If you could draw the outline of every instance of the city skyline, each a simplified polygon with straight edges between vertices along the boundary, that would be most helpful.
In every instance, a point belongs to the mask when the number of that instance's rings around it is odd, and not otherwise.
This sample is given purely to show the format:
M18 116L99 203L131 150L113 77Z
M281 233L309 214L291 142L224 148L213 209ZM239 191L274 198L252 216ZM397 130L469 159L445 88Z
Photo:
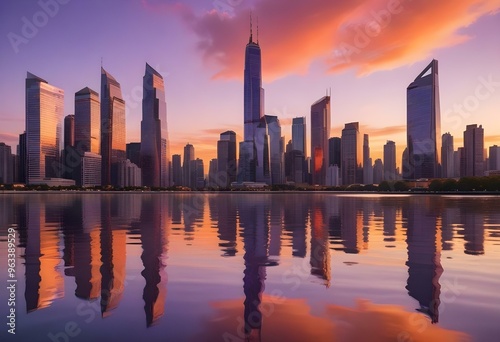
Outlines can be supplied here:
M68 94L74 93L86 86L99 90L96 70L101 62L121 83L126 104L127 142L140 141L142 85L140 79L144 62L148 62L165 77L166 100L169 105L169 123L173 154L181 153L186 142L191 142L207 165L209 160L215 157L218 135L225 130L235 130L238 142L242 140L243 55L241 46L248 35L249 3L234 7L233 15L220 17L213 7L193 1L186 5L194 14L196 22L205 27L216 45L213 50L196 47L205 41L200 33L180 20L173 20L165 24L164 16L179 18L179 13L157 3L145 1L125 7L117 13L119 24L127 19L139 21L149 20L159 32L152 33L152 39L167 32L164 41L180 48L170 55L160 45L144 48L140 41L119 39L119 48L111 49L98 37L93 43L83 39L78 48L66 40L53 39L61 36L58 28L71 18L76 21L93 18L98 23L103 18L73 2L59 6L59 12L26 43L19 44L16 54L8 38L0 45L5 61L1 67L5 77L0 86L2 102L7 104L0 110L0 118L5 124L0 135L0 140L13 147L17 144L19 134L23 132L24 102L19 76L29 70L45 78ZM499 47L487 42L492 40L499 23L496 2L468 1L454 9L451 16L458 20L449 32L443 32L439 23L433 24L441 28L441 39L429 41L421 49L421 55L393 62L389 68L374 64L367 75L358 78L364 60L374 48L385 48L392 38L381 35L372 38L367 47L352 55L342 72L329 73L328 65L321 61L348 43L349 22L368 23L371 11L380 12L385 7L370 1L355 14L348 6L334 2L328 7L337 6L346 14L352 13L352 19L344 19L334 28L320 27L318 32L331 32L338 43L331 42L321 55L312 45L313 57L306 51L297 57L302 63L294 62L286 55L281 66L276 63L276 52L289 47L292 35L273 29L273 11L261 11L271 6L266 1L254 3L254 16L259 18L260 42L262 49L263 86L268 93L264 114L278 116L286 141L291 140L291 122L293 117L308 116L308 108L327 88L332 87L332 115L331 136L339 136L345 122L360 121L360 132L369 134L372 161L381 157L386 139L396 141L398 167L405 139L405 104L404 87L433 57L440 60L440 77L442 132L449 131L455 138L455 146L462 145L462 131L467 124L481 124L485 129L485 147L499 143L500 124L493 114L500 108L497 83L500 76L494 61L500 53ZM6 7L2 17L2 29L6 36L11 32L21 35L23 15L30 19L32 15L43 9L35 4L1 5ZM404 20L413 22L417 10L436 16L451 6L447 1L431 10L424 5L402 2L403 11L392 16L392 20L382 33L393 37ZM297 23L299 28L294 28L287 14L275 17L300 38L309 37L310 30L300 36L297 31L307 20ZM213 58L220 49L232 58L221 64L205 63ZM221 29L231 27L233 32L226 46L221 46ZM422 37L431 37L427 29L414 36L407 43L414 48ZM64 115L73 114L72 97L66 96ZM300 8L304 13L314 13L319 2ZM194 86L202 92L195 94L199 101L188 101ZM443 37L456 39L454 46L450 46ZM182 38L175 40L171 33L180 31ZM137 28L131 39L145 33ZM299 10L300 5L290 4L291 11ZM48 53L52 49L59 51L55 57ZM110 4L99 4L104 12ZM47 63L48 57L61 63ZM280 48L278 37L286 46ZM119 53L128 57L116 59ZM377 82L385 86L375 89ZM483 4L474 10L473 4ZM127 31L121 23L119 29ZM473 53L480 48L481 54Z

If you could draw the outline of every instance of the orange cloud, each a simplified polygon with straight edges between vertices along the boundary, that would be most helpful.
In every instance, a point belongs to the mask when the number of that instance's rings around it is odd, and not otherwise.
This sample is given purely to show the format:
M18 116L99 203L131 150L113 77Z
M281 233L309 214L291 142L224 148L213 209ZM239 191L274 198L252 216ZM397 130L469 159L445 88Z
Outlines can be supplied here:
M443 0L439 1L383 0L354 0L348 1L330 0L291 1L287 0L257 0L253 6L254 16L259 18L260 34L259 40L263 50L263 71L266 82L291 74L305 74L313 61L323 61L328 72L338 72L354 68L360 76L380 70L391 69L429 58L438 49L460 44L473 37L458 32L485 15L493 14L500 9L500 0ZM198 16L185 7L169 1L162 7L180 12L189 28L193 30L199 39L198 47L205 61L217 68L214 78L242 78L243 46L249 34L249 9L241 5L234 7L234 16L222 15L214 9ZM148 1L142 0L145 8L154 9Z

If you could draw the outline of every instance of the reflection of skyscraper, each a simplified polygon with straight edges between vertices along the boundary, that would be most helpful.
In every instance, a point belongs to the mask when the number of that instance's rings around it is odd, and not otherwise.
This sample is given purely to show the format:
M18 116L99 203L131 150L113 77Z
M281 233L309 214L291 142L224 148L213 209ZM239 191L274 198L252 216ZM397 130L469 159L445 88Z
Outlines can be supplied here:
M111 185L118 186L118 181L119 163L126 159L126 141L125 118L125 103L122 96L120 85L111 75L101 68L101 144L102 166L102 185Z
M325 221L326 220L323 203L315 202L311 212L311 249L310 256L311 274L315 275L324 280L325 287L330 287L331 273L329 245L329 234L328 227Z
M47 207L46 199L38 196L27 203L27 218L26 222L27 234L25 253L25 273L26 281L25 294L26 308L28 313L32 311L44 308L50 306L55 299L63 297L64 293L64 284L62 276L58 270L59 258L59 252L57 247L59 243L59 238L57 228L57 217L50 217Z
M148 64L146 62L146 70L143 79L143 96L142 105L143 115L141 123L141 153L142 185L147 186L165 187L169 186L169 161L167 119L164 82L162 76Z
M217 222L217 229L219 241L219 246L224 256L235 256L237 252L237 227L236 206L233 195L227 194L221 194L217 196L210 196L209 199L210 212L212 221Z
M26 135L27 157L27 183L34 181L40 181L46 178L59 177L61 168L59 163L61 124L64 108L64 91L56 87L50 85L44 80L28 72L26 80Z
M307 246L306 239L306 228L308 212L308 208L305 200L304 202L296 197L292 196L285 196L284 202L284 213L283 218L285 231L291 232L292 246L292 255L295 257L299 257L304 258L306 255Z
M328 140L330 136L330 122L331 118L330 109L330 96L325 96L314 103L311 107L311 138L312 180L313 184L324 185L326 181L326 168L328 167L329 151Z
M341 203L341 236L343 241L345 253L354 254L360 253L363 248L363 232L362 215L359 215L356 200L355 198L345 198Z
M163 264L162 257L164 250L164 244L161 221L162 211L160 199L155 196L149 196L143 199L140 223L141 227L141 240L143 251L141 258L144 268L141 274L144 278L146 283L143 292L143 297L145 304L144 308L146 316L146 326L151 326L157 319L163 315L166 296L166 276L164 272L165 265Z
M463 232L463 237L465 241L464 248L464 253L472 255L480 255L484 254L484 219L483 215L477 212L477 207L475 203L470 203L467 207L467 209L463 208L460 213L460 217L464 227Z
M410 296L416 299L419 303L420 307L418 310L430 317L433 323L437 323L439 319L440 289L439 279L443 271L440 261L441 253L441 244L439 230L437 223L437 214L433 212L433 203L429 203L429 198L419 198L410 201L410 207L408 208L407 219L408 224L407 235L408 260L406 264L408 268L409 275L406 288Z
M438 74L438 60L433 60L416 78L407 88L407 140L409 167L407 175L409 179L430 178L434 178L439 176L439 166L440 160L438 150L440 143L441 134L440 125L440 108Z
M110 311L117 307L122 297L124 289L126 254L126 230L116 229L112 223L112 207L111 198L103 198L102 203L102 227L100 232L101 250L101 260L102 264L100 269L101 273L101 312L103 316L108 315ZM118 201L115 205L120 205Z

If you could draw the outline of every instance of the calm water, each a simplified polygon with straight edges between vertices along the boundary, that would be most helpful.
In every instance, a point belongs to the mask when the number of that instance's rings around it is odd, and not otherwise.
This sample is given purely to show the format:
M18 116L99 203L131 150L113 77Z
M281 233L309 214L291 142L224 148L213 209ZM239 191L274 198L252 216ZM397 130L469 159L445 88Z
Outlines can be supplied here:
M305 194L0 194L0 264L0 312L3 319L0 340L29 341L242 341L246 339L268 341L500 341L500 197L402 196ZM16 253L16 336L8 334L7 317L7 231L15 227Z

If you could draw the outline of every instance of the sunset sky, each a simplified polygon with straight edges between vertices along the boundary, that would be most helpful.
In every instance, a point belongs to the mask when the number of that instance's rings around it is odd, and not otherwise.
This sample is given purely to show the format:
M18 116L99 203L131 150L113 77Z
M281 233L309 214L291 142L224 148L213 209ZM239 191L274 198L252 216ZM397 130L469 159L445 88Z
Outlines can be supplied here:
M25 80L27 70L65 91L65 115L74 113L74 93L87 86L99 92L101 58L104 68L120 82L127 107L127 142L140 141L142 81L146 61L163 75L165 80L169 135L172 154L181 152L187 142L194 144L196 157L204 158L208 172L208 160L216 157L216 142L221 132L232 128L241 142L243 123L243 81L244 49L248 41L250 9L254 15L254 37L258 18L265 94L265 113L279 116L287 142L291 137L291 118L304 115L310 125L310 105L332 88L332 136L339 136L345 123L359 121L362 133L369 133L372 159L381 158L383 146L388 139L396 141L398 165L406 142L406 88L433 58L439 61L442 133L449 132L455 137L455 149L461 146L466 124L482 124L485 131L485 147L500 143L500 0L350 0L202 0L127 0L123 1L73 0L53 0L27 1L5 0L0 3L0 27L2 38L0 42L0 141L15 147L25 126Z

